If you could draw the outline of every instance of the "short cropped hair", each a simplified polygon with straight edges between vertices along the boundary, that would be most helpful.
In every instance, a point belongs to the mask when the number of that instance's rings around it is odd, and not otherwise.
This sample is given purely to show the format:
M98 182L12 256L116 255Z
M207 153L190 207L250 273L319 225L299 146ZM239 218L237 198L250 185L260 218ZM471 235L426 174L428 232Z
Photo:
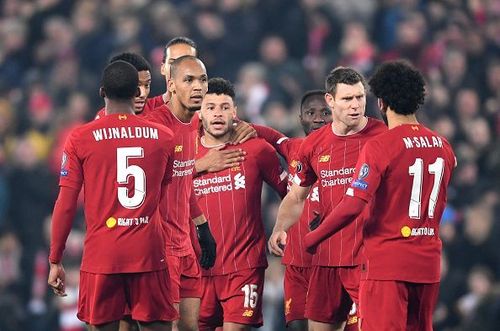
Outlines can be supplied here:
M128 100L133 98L136 96L138 87L138 71L131 64L121 60L118 60L106 66L103 72L102 79L102 87L107 98L114 100Z
M170 71L172 79L174 77L175 77L179 66L184 62L190 60L198 61L201 62L197 57L190 55L185 55L176 59L172 62Z
M230 81L220 77L217 77L209 79L208 84L208 89L207 94L227 95L230 96L234 101L235 97L235 92L233 84Z
M302 111L302 109L306 101L311 97L320 96L324 98L324 96L326 92L324 90L320 90L319 89L315 90L312 90L306 91L301 100L300 107L301 113Z
M197 54L197 46L195 42L191 39L187 37L181 36L172 39L167 43L164 49L162 62L165 63L167 55L167 49L171 46L178 44L184 44L190 46L195 49L195 50Z
M114 56L110 59L109 63L112 63L116 61L121 60L126 62L129 63L135 67L137 71L150 71L151 73L151 67L148 61L142 56L136 53L125 52Z
M360 82L365 86L365 80L362 75L353 69L348 67L337 67L330 71L327 77L325 82L325 86L326 92L330 94L335 97L336 92L338 84L354 85Z
M379 66L375 73L369 81L369 85L372 92L376 97L380 99L395 112L403 115L414 114L424 102L425 98L425 82L421 73L408 62L399 60L395 61L386 62Z

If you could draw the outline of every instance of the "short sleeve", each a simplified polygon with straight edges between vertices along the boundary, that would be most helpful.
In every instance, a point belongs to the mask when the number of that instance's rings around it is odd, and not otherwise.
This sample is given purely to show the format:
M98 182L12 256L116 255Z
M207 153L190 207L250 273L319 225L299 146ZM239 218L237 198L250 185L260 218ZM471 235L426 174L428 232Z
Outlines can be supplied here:
M372 140L366 143L362 149L358 158L355 172L353 176L353 180L350 186L347 190L346 195L358 197L366 201L370 201L379 187L382 175L385 171L386 166L383 160L386 159L381 150L376 142Z
M313 185L318 179L316 174L313 168L311 163L312 157L312 151L308 143L307 138L301 145L297 154L297 159L292 161L290 166L295 167L295 174L293 178L294 183L303 187L308 187Z
M73 131L66 140L62 156L59 185L60 186L70 187L75 189L80 190L83 182L83 174L82 163L77 154L76 145L76 137L77 135L75 131Z

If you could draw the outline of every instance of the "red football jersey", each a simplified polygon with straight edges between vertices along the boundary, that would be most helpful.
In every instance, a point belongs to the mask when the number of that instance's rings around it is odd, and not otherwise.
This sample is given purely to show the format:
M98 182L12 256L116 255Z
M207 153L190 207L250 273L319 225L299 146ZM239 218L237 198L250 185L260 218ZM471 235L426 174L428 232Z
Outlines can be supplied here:
M114 114L105 117L98 121L93 121L74 130L70 135L65 145L60 176L60 186L65 186L80 190L84 183L84 202L86 230L81 270L93 273L113 273L146 272L165 268L164 237L161 230L162 222L158 206L162 188L171 179L173 148L172 142L173 132L168 129L133 115Z
M172 183L168 186L162 202L160 208L166 222L165 226L167 245L167 255L184 256L193 252L190 236L191 217L190 210L190 196L192 192L192 179L195 162L195 146L197 143L197 133L199 122L199 118L196 114L192 119L190 123L185 123L176 118L166 103L160 107L149 113L146 119L170 128L173 132L174 153Z
M212 173L203 174L193 180L193 187L200 206L208 220L213 235L217 244L217 255L214 267L208 270L203 270L203 275L221 275L235 272L240 270L267 266L265 246L266 241L261 213L261 194L263 181L268 182L282 197L286 192L286 181L287 173L282 169L277 155L274 149L262 139L255 138L237 146L227 146L228 149L240 148L248 153L245 159L239 166ZM200 144L197 157L203 157L209 150Z
M145 116L155 109L163 105L164 103L163 99L163 95L161 95L151 98L147 98L142 112L138 114L135 115L139 116ZM94 119L98 119L105 116L106 115L105 111L105 107L104 107L99 110Z
M447 188L455 163L455 157L451 147L447 141L422 125L401 125L367 142L361 153L356 168L355 179L346 194L359 197L367 201L372 200L371 214L364 226L364 236L365 252L368 262L364 278L378 280L398 280L423 283L439 282L440 278L441 241L439 237L439 223L446 204Z
M298 222L291 227L287 232L287 244L284 250L284 255L281 262L286 265L292 265L302 267L307 267L311 266L312 258L313 255L307 252L303 245L303 238L309 231L309 222L316 216L314 212L321 214L319 199L319 189L316 181L313 185L305 203L303 211ZM276 147L278 151L286 160L289 166L288 185L288 190L293 183L293 178L296 173L298 162L298 152L304 138L283 138L278 140Z
M360 132L345 136L337 136L333 131L331 125L327 125L311 133L303 142L298 153L299 162L294 182L302 186L311 186L318 180L321 211L322 216L328 214L340 201L351 183L359 153L366 142L373 137L388 130L386 125L381 121L368 117L368 123ZM362 260L360 252L362 241L362 228L363 216L361 216L352 223L319 245L316 253L313 257L312 265L329 266L351 266L360 264Z

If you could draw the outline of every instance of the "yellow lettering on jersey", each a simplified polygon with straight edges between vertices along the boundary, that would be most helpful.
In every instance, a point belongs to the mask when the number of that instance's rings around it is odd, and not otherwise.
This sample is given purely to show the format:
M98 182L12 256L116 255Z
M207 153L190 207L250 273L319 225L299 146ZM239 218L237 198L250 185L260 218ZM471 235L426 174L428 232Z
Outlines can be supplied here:
M298 161L296 160L292 160L290 164L290 165L292 168L296 168L296 167L298 163Z
M126 120L127 118L127 116L125 115L119 115L118 118L120 120Z
M245 310L242 315L244 317L252 317L253 315L253 310Z
M183 146L181 145L176 145L175 148L175 152L182 152L183 148Z
M291 298L285 301L285 315L287 315L291 312L291 308L292 298Z
M239 171L242 169L238 166L233 166L235 167L231 167L230 170L233 171Z
M417 131L419 131L419 127L417 126L412 126L412 128L411 126L412 130Z
M320 156L320 157L318 162L322 163L327 162L330 160L330 155L324 155Z

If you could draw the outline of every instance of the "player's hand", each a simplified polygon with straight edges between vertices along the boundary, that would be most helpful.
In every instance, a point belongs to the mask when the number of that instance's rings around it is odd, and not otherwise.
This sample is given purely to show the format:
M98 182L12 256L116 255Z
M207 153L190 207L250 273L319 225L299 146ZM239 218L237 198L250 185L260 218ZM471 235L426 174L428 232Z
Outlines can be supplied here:
M57 296L61 296L62 297L67 296L66 292L65 291L65 271L61 263L50 263L50 267L48 279L48 284L52 289Z
M315 254L316 253L318 244L317 244L313 242L312 233L310 232L304 236L304 244L307 252L311 254Z
M212 235L207 222L201 224L196 226L198 237L199 242L201 249L200 264L203 269L208 269L214 266L216 257L216 243L214 238Z
M277 256L283 256L284 254L284 248L286 244L287 238L287 233L284 231L273 231L270 238L268 242L268 248L271 253Z
M246 152L241 149L232 149L228 150L222 149L226 146L221 146L219 147L210 149L206 155L201 158L196 160L196 169L198 173L205 172L217 172L229 168L235 167L241 164L239 163L245 160Z
M319 213L317 211L313 211L313 212L315 216L309 223L309 227L310 231L314 231L321 223L322 220Z
M252 138L258 137L257 136L257 132L249 123L239 120L241 121L236 122L235 125L233 132L229 140L231 144L239 144L244 142Z

